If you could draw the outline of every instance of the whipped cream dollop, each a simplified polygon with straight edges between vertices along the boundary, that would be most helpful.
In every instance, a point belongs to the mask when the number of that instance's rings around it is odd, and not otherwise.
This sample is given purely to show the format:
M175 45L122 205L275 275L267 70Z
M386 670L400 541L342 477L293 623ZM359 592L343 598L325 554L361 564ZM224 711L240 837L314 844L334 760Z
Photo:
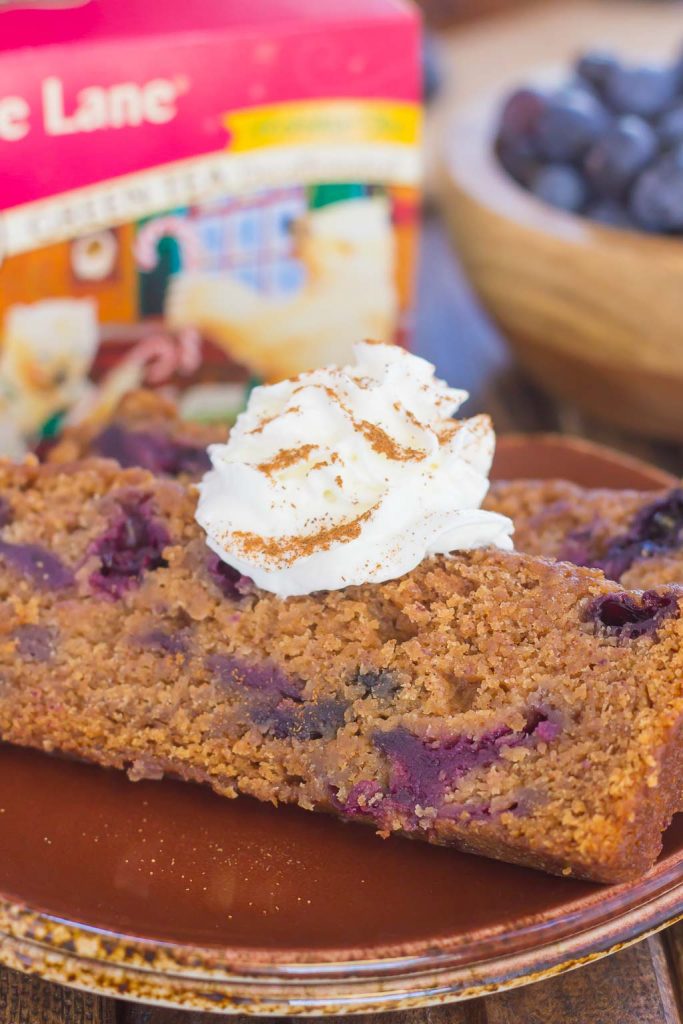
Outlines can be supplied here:
M197 516L213 552L262 588L284 597L398 578L415 567L428 555L491 545L510 550L513 525L508 518L481 509L495 446L494 430L487 415L458 421L451 418L468 395L435 378L433 365L395 346L359 342L354 348L354 366L319 369L277 384L256 388L225 443L208 448L213 468L201 480Z

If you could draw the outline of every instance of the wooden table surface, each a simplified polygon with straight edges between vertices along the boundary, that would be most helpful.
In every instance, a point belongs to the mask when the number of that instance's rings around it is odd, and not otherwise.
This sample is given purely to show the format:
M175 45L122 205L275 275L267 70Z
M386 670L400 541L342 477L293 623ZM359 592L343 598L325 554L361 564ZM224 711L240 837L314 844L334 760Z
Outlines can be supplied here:
M681 475L683 471L683 454L679 446L651 445L641 439L624 437L601 425L585 421L574 409L563 407L538 392L513 364L502 338L479 307L460 271L438 220L430 216L424 226L416 333L418 351L436 363L441 374L472 394L465 412L487 410L493 414L499 433L515 430L555 430L581 434L648 458ZM589 966L528 987L449 1007L397 1014L392 1024L627 1024L683 1024L683 922L639 944ZM215 1016L138 1006L78 993L0 968L0 1024L208 1024Z

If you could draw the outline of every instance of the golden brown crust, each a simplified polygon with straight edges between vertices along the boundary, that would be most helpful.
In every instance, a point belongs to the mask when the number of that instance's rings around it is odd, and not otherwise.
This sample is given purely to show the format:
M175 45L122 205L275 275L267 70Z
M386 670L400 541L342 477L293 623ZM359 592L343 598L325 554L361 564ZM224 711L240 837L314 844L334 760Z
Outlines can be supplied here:
M666 497L670 492L642 492L630 490L586 489L565 480L519 480L493 483L484 504L485 508L509 516L515 524L515 549L531 554L583 563L590 560L600 564L611 543L628 532L640 512ZM677 544L659 552L644 544L642 554L618 577L622 586L645 589L663 584L683 582L683 546Z
M224 441L228 432L227 424L207 424L182 420L174 403L159 393L145 389L138 389L125 395L112 414L104 423L100 417L94 417L75 426L66 428L55 445L48 451L47 461L51 463L69 463L86 457L102 455L97 444L104 431L113 426L127 432L142 432L147 435L202 449L215 442ZM181 481L187 482L198 478L203 470L192 472L181 472L176 474Z
M515 524L515 544L518 550L547 557L559 557L566 546L567 537L576 531L589 527L594 533L594 547L599 550L610 538L625 531L636 513L644 504L657 498L659 494L626 490L588 489L564 480L516 480L493 482L484 503L484 507L510 517Z

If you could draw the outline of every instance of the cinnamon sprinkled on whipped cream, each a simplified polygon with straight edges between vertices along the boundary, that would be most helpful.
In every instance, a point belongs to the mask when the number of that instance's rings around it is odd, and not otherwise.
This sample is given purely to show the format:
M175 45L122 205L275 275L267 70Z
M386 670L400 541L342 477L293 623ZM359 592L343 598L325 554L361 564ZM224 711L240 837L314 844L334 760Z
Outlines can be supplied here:
M486 415L458 422L451 418L468 395L435 378L433 365L394 346L364 343L355 346L356 365L310 371L293 380L255 389L225 444L209 448L213 468L201 482L197 518L213 551L261 587L284 597L397 578L417 565L428 555L491 545L511 549L512 522L502 516L481 510L495 444L492 426Z
M270 475L277 471L283 470L301 461L305 460L316 447L314 444L306 444L296 448L281 450L271 459L258 465L257 468L260 472Z

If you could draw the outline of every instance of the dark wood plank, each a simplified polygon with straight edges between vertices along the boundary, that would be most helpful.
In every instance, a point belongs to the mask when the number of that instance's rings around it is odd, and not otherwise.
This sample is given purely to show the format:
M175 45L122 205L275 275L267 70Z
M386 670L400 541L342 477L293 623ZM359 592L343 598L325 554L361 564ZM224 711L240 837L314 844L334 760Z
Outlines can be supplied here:
M486 1024L485 1009L485 1000L477 1000L469 1002L452 1004L446 1007L435 1007L422 1010L399 1012L376 1015L361 1015L351 1018L355 1024L375 1024L379 1021L383 1024ZM116 1024L215 1024L217 1019L216 1015L166 1009L148 1008L131 1004L125 1008L122 1003L119 1008ZM294 1024L304 1019L314 1024L347 1019L336 1017L315 1017L311 1018L285 1017L277 1020ZM253 1024L254 1018L240 1015L228 1018L232 1024Z
M381 1018L376 1015L361 1015L352 1017L354 1024L396 1024L487 1024L484 1012L485 1000L476 1000L471 1002L452 1004L444 1008L437 1007L420 1010L382 1014ZM117 1024L215 1024L217 1019L216 1015L195 1013L164 1009L149 1008L121 1003L118 1010ZM232 1024L252 1024L254 1018L241 1015L229 1018ZM333 1017L304 1018L315 1024L344 1019ZM278 1020L293 1022L302 1020L303 1018L285 1017Z
M442 1007L433 1007L420 1010L397 1012L383 1014L379 1017L375 1015L363 1015L353 1018L354 1024L408 1024L486 1024L484 1013L485 1000L475 1000L466 1002L455 1003ZM325 1018L315 1018L321 1024ZM338 1021L343 1018L332 1018Z
M683 1006L683 922L679 922L662 933L663 943L668 955L669 967L675 988Z
M352 1018L354 1024L375 1024L379 1020L383 1024L486 1024L482 1001L475 1001L467 1003L453 1004L447 1007L384 1014L380 1017L373 1015L359 1015ZM205 1014L161 1008L153 1008L131 1005L124 1009L122 1003L115 1024L216 1024L218 1017L213 1014ZM282 1022L298 1022L305 1019L313 1024L341 1020L347 1018L329 1017L314 1017L310 1018L290 1017L276 1018ZM232 1024L253 1024L254 1018L241 1015L227 1018Z
M215 1024L219 1018L213 1014L206 1014L161 1008L152 1008L130 1003L119 1003L117 1010L116 1024ZM247 1018L241 1017L222 1018L236 1022L245 1020Z
M547 981L490 997L484 1002L486 1024L616 1024L681 1024L681 1017L675 983L670 971L668 955L661 937L655 936L620 953Z
M116 1024L115 1005L112 1001L45 982L39 978L0 968L0 1024Z

